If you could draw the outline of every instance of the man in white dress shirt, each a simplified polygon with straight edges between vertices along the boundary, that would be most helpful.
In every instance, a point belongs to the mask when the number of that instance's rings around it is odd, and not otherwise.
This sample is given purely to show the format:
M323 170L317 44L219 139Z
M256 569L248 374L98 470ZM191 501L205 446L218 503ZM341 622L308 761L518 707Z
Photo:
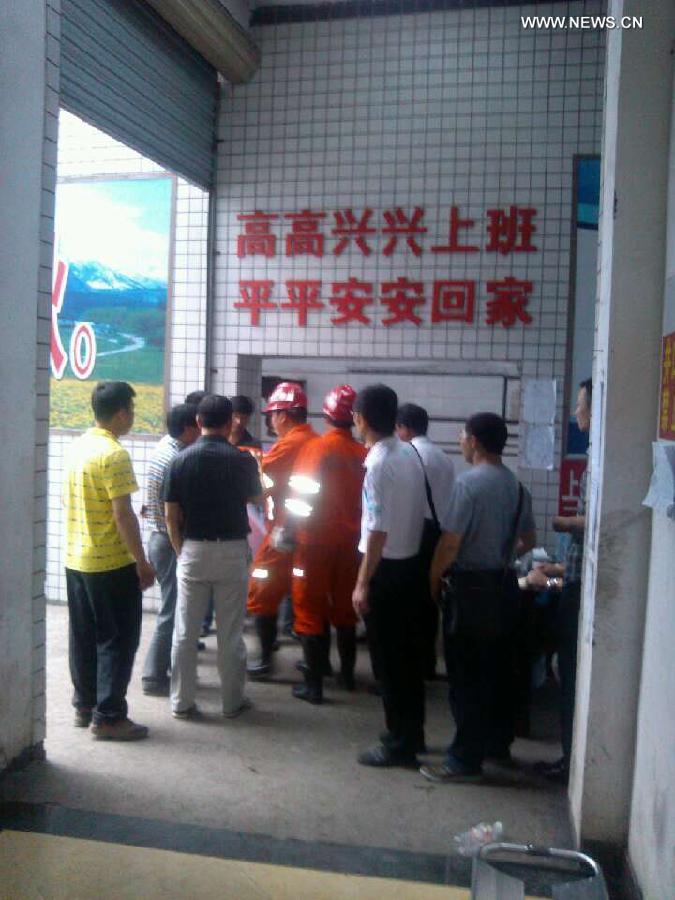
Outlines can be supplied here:
M381 684L386 726L380 744L360 754L357 760L364 765L417 767L416 754L424 749L424 686L421 655L421 601L419 554L425 517L426 501L423 467L412 446L401 441L394 433L398 403L397 394L390 388L382 384L365 387L354 402L354 424L369 451L365 461L360 550L362 558L353 597L354 609L365 620L373 663Z
M399 407L396 420L396 433L401 440L411 443L418 452L424 467L430 490L433 511L428 503L419 564L424 574L423 603L423 666L425 680L434 680L436 676L436 651L439 616L439 610L428 589L428 575L434 550L441 533L440 524L449 506L454 480L454 464L447 454L427 437L429 418L427 410L417 404L407 403Z

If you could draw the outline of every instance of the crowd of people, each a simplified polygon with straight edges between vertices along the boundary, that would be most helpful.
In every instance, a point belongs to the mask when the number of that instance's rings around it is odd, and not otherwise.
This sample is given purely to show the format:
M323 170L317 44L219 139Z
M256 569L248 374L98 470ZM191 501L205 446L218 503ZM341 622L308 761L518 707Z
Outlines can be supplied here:
M356 392L348 385L337 385L323 400L325 431L319 436L308 423L308 399L300 384L281 382L270 396L263 413L276 441L266 453L247 429L254 406L250 399L195 392L167 413L167 433L158 443L149 464L144 512L151 530L146 552L130 496L138 489L130 458L119 439L134 425L134 390L126 382L100 382L91 394L95 425L73 443L64 488L67 530L66 574L70 625L69 652L76 726L89 727L97 740L139 740L149 731L128 718L126 694L140 637L143 592L157 580L161 599L142 674L143 693L168 698L175 719L200 719L196 678L199 640L215 619L223 716L234 719L252 706L245 692L246 680L274 680L279 608L286 597L292 600L293 632L302 646L302 682L292 688L294 698L321 705L324 679L333 673L330 658L331 632L335 631L339 661L338 684L348 692L356 690L357 622L364 621L373 674L384 709L385 728L378 743L357 756L362 765L415 767L431 782L479 779L485 759L508 760L515 733L515 667L513 662L522 590L560 591L563 758L542 773L565 779L570 758L583 515L554 522L555 529L573 534L566 563L534 567L519 583L512 563L536 545L531 496L501 459L508 435L505 421L493 412L471 415L461 431L460 448L469 468L456 476L451 458L428 438L429 416L420 405L400 402L391 387L376 383ZM442 766L420 765L418 755L425 752L425 681L437 677L438 611L455 733ZM590 424L590 380L581 386L576 418L582 431ZM257 656L249 664L243 636L247 613L256 637ZM263 536L252 559L250 522L258 522Z

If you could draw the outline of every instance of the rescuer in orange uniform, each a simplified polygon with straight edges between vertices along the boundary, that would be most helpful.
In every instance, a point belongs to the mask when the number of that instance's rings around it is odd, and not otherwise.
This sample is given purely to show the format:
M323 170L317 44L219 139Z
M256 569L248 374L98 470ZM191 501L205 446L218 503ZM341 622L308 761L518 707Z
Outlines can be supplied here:
M268 531L254 559L250 578L247 609L254 618L256 632L260 640L261 654L259 662L248 667L250 677L262 678L270 674L273 648L276 640L278 610L283 597L291 593L292 553L277 546L282 535L286 517L284 504L289 492L288 484L299 450L317 435L307 423L307 396L298 383L282 382L273 391L264 412L269 415L269 422L278 439L262 460L263 486L266 490L268 508L273 503L267 523Z
M352 406L356 393L348 384L332 389L324 400L323 411L330 429L318 439L308 442L299 453L290 483L293 493L286 506L300 516L296 535L297 543L293 561L292 593L294 610L294 630L299 636L303 647L305 684L293 688L294 697L313 703L322 703L322 677L329 665L330 625L336 628L342 685L349 690L354 690L354 671L356 656L356 616L352 603L352 595L359 567L358 545L361 514L361 495L366 449L352 437Z

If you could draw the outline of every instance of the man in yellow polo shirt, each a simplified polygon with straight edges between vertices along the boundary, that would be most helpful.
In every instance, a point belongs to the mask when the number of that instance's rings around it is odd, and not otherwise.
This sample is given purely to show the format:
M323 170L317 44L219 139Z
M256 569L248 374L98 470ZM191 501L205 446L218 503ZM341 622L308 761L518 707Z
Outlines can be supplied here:
M91 400L96 426L86 431L70 448L64 487L67 535L66 574L70 626L69 639L69 663L74 688L75 726L87 728L93 719L92 734L99 740L137 740L147 737L147 727L133 723L127 716L126 693L140 636L143 591L152 585L155 574L144 553L138 521L131 504L131 494L138 489L129 455L118 439L130 431L134 420L134 390L128 383L107 381L95 385Z

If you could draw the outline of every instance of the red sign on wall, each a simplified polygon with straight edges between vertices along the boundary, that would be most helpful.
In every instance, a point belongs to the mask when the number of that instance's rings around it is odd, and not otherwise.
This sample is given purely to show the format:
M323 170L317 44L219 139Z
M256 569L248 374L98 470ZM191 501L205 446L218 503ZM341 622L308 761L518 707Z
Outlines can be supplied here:
M667 440L675 440L675 332L663 337L662 352L662 366L659 417L659 438Z
M239 280L239 298L233 298L233 308L249 315L252 327L263 325L263 317L280 310L293 310L299 328L315 323L317 318L329 315L332 327L355 322L365 326L374 323L387 327L403 324L435 326L446 322L473 323L478 319L479 304L483 307L482 322L489 326L509 329L517 325L530 325L533 320L528 307L534 288L532 281L516 279L512 275L480 281L453 278L450 270L434 281L412 280L396 273L388 281L361 281L351 274L342 281L286 277L285 269L275 281L266 261L263 279L249 276ZM474 219L462 215L459 205L450 208L447 238L435 244L424 223L426 210L422 207L384 209L380 220L372 208L325 211L304 209L296 212L272 213L256 210L236 216L241 225L235 249L240 261L250 257L327 257L353 253L358 258L376 254L420 257L429 250L434 254L448 254L448 266L453 254L473 254L481 250L502 255L538 252L534 243L536 208L513 205L503 209L487 209L483 228ZM328 228L333 218L336 227Z
M577 514L580 495L580 488L581 478L587 466L587 457L567 457L562 459L560 475L558 515L563 516L573 516Z

